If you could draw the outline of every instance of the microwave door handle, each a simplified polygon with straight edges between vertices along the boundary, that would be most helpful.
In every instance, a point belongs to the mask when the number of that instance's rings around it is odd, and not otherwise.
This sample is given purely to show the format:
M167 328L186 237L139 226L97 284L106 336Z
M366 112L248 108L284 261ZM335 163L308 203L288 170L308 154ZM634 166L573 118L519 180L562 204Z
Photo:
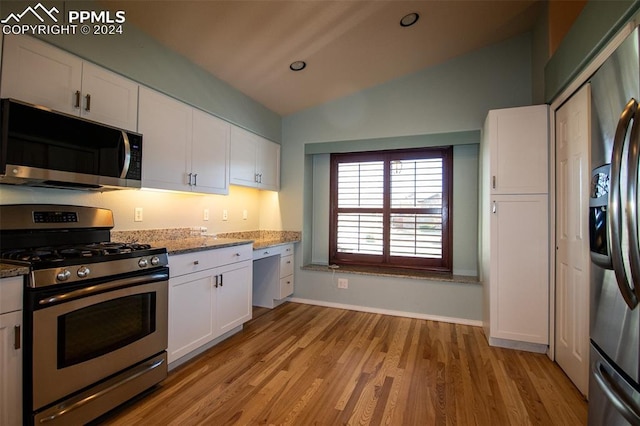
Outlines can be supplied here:
M127 133L122 129L122 136L124 143L123 142L124 150L124 162L121 173L120 178L125 180L130 167L131 161L131 151L130 142Z
M611 165L608 217L608 229L609 251L617 283L622 296L629 308L633 310L638 303L638 298L634 290L629 284L626 271L622 257L621 236L621 195L620 190L621 170L623 157L625 137L630 124L638 108L638 104L636 100L631 98L622 112L615 133L613 145Z
M640 244L638 236L638 177L638 169L640 158L640 109L639 107L634 116L632 129L630 137L630 143L628 156L627 197L627 208L626 210L629 245L629 259L631 275L636 297L640 300Z

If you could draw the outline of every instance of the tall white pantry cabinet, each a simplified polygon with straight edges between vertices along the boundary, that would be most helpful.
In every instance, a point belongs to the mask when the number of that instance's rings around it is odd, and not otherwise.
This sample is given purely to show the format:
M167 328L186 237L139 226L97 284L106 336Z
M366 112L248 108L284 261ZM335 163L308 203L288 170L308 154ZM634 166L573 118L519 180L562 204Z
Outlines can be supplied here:
M549 211L548 150L549 142L548 105L532 106L489 111L484 125L480 153L480 225L481 229L480 266L480 276L483 286L483 322L485 333L490 345L516 348L538 352L545 352L549 343Z

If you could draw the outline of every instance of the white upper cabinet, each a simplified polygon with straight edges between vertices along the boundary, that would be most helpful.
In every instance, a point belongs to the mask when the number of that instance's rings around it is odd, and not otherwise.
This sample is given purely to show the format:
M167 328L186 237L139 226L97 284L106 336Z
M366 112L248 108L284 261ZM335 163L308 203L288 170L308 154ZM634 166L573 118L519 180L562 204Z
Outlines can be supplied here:
M192 170L194 174L194 191L201 192L224 194L228 194L229 177L230 135L231 125L225 121L196 109L193 109L193 133L191 155Z
M488 147L490 155L491 194L521 194L548 193L548 108L545 104L525 107L494 110L490 111L487 116L484 129L485 133L483 140L492 146Z
M277 191L280 187L280 145L238 127L233 126L231 130L231 176L230 180L231 184L254 187L256 188Z
M5 36L4 41L2 67L1 98L11 98L50 108L54 110L83 117L98 122L133 131L137 131L138 84L119 75L94 65L51 45L27 36Z
M140 87L139 132L143 134L143 187L161 189L206 193L227 194L229 181L229 148L230 124L160 93L147 88Z

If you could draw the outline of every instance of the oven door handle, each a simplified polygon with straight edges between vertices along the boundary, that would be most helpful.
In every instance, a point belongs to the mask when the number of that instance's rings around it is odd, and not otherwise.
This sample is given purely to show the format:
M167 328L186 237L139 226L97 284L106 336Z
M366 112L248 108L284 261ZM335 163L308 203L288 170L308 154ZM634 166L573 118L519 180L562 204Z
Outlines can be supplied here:
M156 273L150 274L137 277L133 277L120 279L101 284L95 285L80 289L58 294L39 300L37 305L44 306L56 303L100 293L117 288L160 281L168 280L169 276L168 272L158 272Z
M39 423L47 423L56 419L87 404L88 403L109 393L120 387L145 374L161 366L166 361L162 359L149 364L140 366L137 372L121 381L114 384L100 391L74 403L71 405L66 407L54 414L46 418L41 419Z

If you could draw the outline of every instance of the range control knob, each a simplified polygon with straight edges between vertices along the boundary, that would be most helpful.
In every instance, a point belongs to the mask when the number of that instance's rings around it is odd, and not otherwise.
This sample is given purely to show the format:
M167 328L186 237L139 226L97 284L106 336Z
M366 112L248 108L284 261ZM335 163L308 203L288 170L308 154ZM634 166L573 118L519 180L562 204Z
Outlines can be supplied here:
M160 263L160 260L158 256L153 256L151 259L151 265L156 266Z
M148 260L143 258L139 260L138 264L140 268L146 268L148 265Z
M85 278L90 275L90 270L88 267L84 266L83 266L79 268L77 272L77 276L80 278Z
M58 281L64 281L68 280L71 276L71 272L69 270L65 269L64 269L57 274L56 277Z

